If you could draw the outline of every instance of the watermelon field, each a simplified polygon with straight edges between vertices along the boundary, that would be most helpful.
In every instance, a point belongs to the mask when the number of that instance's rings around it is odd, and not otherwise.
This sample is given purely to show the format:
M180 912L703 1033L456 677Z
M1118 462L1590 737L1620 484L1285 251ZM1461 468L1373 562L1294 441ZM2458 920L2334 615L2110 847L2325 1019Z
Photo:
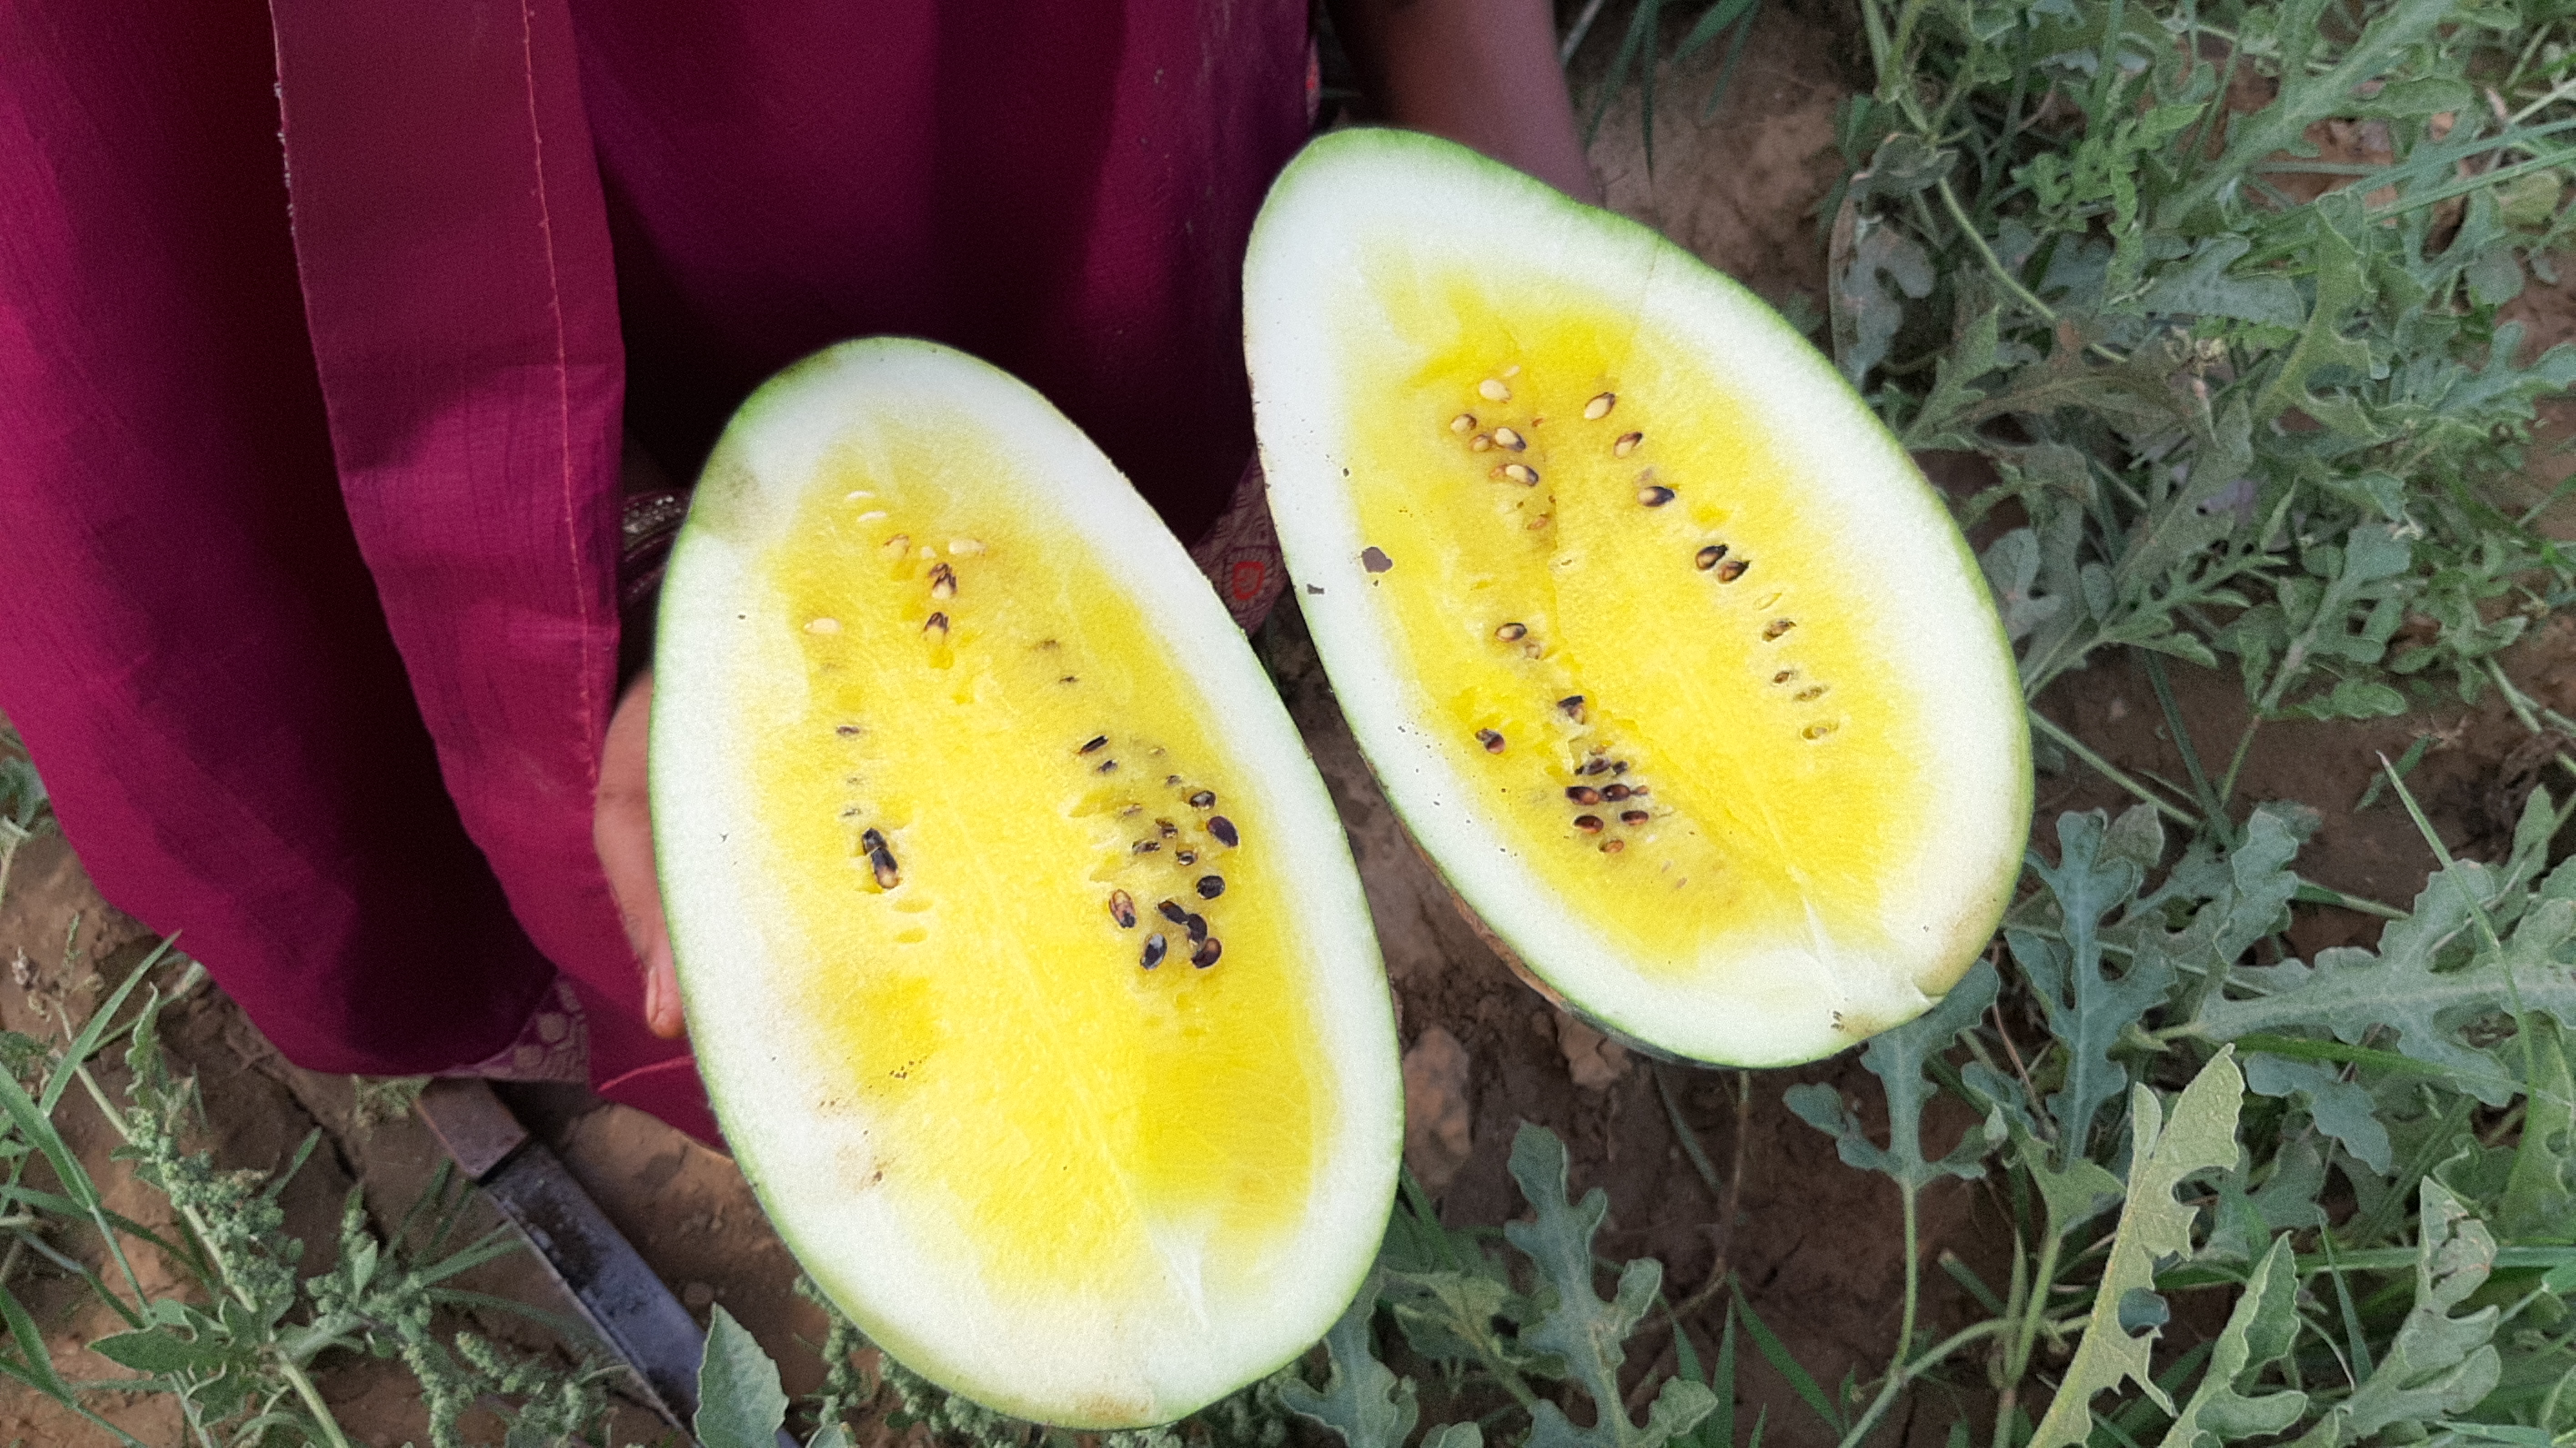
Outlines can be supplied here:
M2029 853L2000 931L1928 1013L1814 1065L1749 1072L1655 1061L1550 1005L1497 956L1388 807L1293 606L1252 639L1347 831L1392 985L1403 1054L1405 1178L1362 1296L1303 1358L1167 1428L1079 1433L1006 1418L911 1373L823 1303L729 1159L569 1085L501 1089L708 1332L701 1443L1045 1448L1998 1448L2576 1444L2576 757L2576 5L2539 0L1564 0L1565 60L1608 204L1745 284L1826 353L1937 485L1979 560L2018 665L2037 774ZM0 741L0 1444L680 1444L411 1110L424 1083L324 1076L290 1066L183 954L97 895L46 809L40 761ZM1347 92L1327 52L1326 111Z

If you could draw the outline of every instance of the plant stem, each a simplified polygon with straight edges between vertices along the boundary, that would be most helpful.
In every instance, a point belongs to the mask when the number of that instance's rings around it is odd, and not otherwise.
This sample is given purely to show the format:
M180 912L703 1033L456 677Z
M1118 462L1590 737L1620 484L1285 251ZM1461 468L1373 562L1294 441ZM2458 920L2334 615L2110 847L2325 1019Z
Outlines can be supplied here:
M1906 1182L1901 1184L1905 1274L1898 1341L1883 1385L1869 1407L1842 1438L1837 1448L1857 1448L1891 1405L1907 1381L1914 1375L1908 1364L1919 1301L1918 1216L1916 1184ZM1944 1344L1938 1354L1945 1357L1951 1344ZM1938 1359L1927 1354L1924 1363Z
M2038 711L2034 709L2027 712L2032 725L2052 741L2114 783L2176 822L2194 830L2200 827L2201 821L2187 810L2168 801L2119 769Z

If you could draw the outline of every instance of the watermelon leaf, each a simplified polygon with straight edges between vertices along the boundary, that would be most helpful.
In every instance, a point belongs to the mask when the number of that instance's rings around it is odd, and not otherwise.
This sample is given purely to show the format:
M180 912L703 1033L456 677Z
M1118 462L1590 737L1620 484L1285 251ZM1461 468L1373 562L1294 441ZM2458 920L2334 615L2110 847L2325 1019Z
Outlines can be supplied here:
M2015 960L2022 968L2066 1057L2065 1086L2048 1098L2047 1108L2057 1123L2062 1162L2082 1157L2099 1109L2120 1094L2127 1074L2108 1054L2125 1030L2164 998L2174 979L2173 965L2160 955L2137 957L2120 976L2104 975L2103 919L2138 892L2146 871L2138 859L2105 849L2109 823L2101 810L2059 818L2060 860L2053 866L2033 854L2030 864L2055 899L2061 929L2054 935L2008 925L2005 934Z
M699 1375L700 1404L693 1421L693 1431L705 1448L776 1448L776 1436L788 1406L775 1365L752 1337L720 1304L713 1308Z
M1873 1037L1863 1054L1863 1065L1883 1082L1890 1122L1890 1144L1883 1148L1871 1141L1860 1121L1832 1087L1819 1083L1797 1084L1784 1093L1784 1101L1799 1118L1836 1139L1838 1155L1847 1165L1888 1175L1909 1193L1945 1175L1973 1179L1984 1175L1983 1159L2006 1138L2002 1114L1992 1112L1987 1122L1966 1132L1945 1156L1927 1161L1921 1143L1921 1115L1933 1089L1922 1072L1926 1061L1947 1051L1960 1033L1973 1028L1994 1001L2001 982L1991 961L1981 959L1934 1008L1907 1024Z
M1349 1448L1401 1448L1418 1418L1415 1386L1409 1378L1399 1378L1375 1357L1370 1338L1371 1321L1379 1298L1382 1276L1375 1270L1324 1339L1329 1361L1326 1382L1320 1391L1292 1373L1280 1383L1280 1401L1291 1410L1339 1433Z
M2308 1400L2305 1392L2289 1391L2252 1396L2239 1393L2235 1386L2247 1372L2283 1357L2301 1330L2295 1303L2297 1288L2290 1235L2278 1235L2248 1280L2218 1340L2200 1384L2172 1424L2158 1448L2189 1448L2287 1431L2304 1415Z

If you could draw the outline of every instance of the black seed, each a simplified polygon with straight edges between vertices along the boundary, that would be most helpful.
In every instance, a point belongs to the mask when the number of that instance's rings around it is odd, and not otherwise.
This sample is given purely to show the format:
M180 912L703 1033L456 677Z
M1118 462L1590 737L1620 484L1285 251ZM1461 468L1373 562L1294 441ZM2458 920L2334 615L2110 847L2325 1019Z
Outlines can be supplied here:
M1587 776L1595 776L1609 771L1611 766L1607 760L1599 757L1593 757L1578 768L1577 773Z
M1577 804L1589 806L1599 803L1603 797L1600 791L1589 786L1577 785L1569 787L1565 790L1566 797Z
M1164 958L1168 948L1168 943L1163 935L1156 933L1148 936L1143 947L1140 963L1142 968L1148 970L1154 969Z
M1611 773L1615 776L1623 775L1628 772L1630 766L1627 761L1614 760L1610 762Z
M1603 829L1605 823L1597 816L1587 813L1576 817L1572 822L1575 828L1587 834L1597 833Z
M895 860L889 851L881 847L871 851L869 857L874 877L881 889L892 890L900 884L900 874Z
M1136 923L1137 917L1132 898L1126 891L1113 891L1109 904L1111 916L1121 928L1132 928Z
M1203 810L1212 808L1216 801L1215 795L1211 791L1201 790L1193 793L1188 797L1187 802L1192 808Z
M1207 829L1212 836L1228 847L1236 847L1239 843L1239 837L1235 825L1224 816L1212 816L1207 822Z
M1651 485L1639 489L1637 495L1639 503L1648 507L1660 507L1672 501L1675 496L1674 489L1659 485Z
M1560 699L1557 706L1561 712L1579 721L1582 717L1585 696L1577 694Z
M1221 876L1211 874L1199 878L1196 884L1197 893L1204 899L1213 899L1223 895L1225 888L1225 882Z
M1322 595L1325 591L1322 587L1308 583L1306 586L1306 592L1311 595Z
M1204 917L1195 913L1189 913L1181 922L1193 942L1202 941L1208 937L1207 924Z
M1108 741L1106 735L1096 735L1079 747L1078 754L1087 755L1095 752L1104 747Z
M1176 851L1176 861L1184 866L1196 864L1198 858L1196 852L1186 849Z
M1379 548L1372 546L1365 549L1361 555L1361 560L1366 571L1371 574L1381 574L1391 569L1393 565L1391 559Z
M1721 564L1716 571L1717 580L1722 583L1731 583L1741 578L1749 568L1749 560L1739 559L1730 559Z
M1166 919L1176 924L1183 923L1188 919L1189 912L1176 901L1171 899L1165 899L1157 903L1156 910Z
M1135 842L1131 848L1131 853L1140 855L1159 851L1161 845L1159 839L1143 839Z
M1715 567L1725 557L1728 550L1726 545L1718 544L1704 547L1695 554L1695 564L1699 570L1706 571Z
M1162 838L1169 839L1177 838L1179 833L1175 824L1167 819L1158 818L1155 822L1159 833Z
M1646 823L1650 817L1647 811L1643 810L1633 809L1621 813L1620 820L1625 824L1633 826Z
M1603 797L1612 802L1624 801L1634 792L1627 784L1615 783L1606 788L1603 792Z
M1217 963L1221 956L1223 947L1220 940L1210 937L1200 943L1192 956L1192 964L1199 969L1206 969Z
M1517 641L1523 638L1528 632L1524 624L1516 622L1507 622L1495 629L1495 637L1506 642Z
M872 854L886 848L886 842L880 831L872 827L863 831L860 842L863 852Z
M1114 772L1118 767L1118 762L1114 759L1108 759L1095 767L1095 774L1105 775Z

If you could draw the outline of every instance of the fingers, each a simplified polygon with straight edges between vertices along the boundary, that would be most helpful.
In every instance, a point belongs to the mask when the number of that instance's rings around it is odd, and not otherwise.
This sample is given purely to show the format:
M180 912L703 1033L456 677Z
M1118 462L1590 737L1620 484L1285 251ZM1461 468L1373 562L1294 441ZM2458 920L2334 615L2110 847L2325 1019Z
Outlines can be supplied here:
M645 1020L653 1034L671 1040L683 1035L684 1024L674 962L655 871L646 765L652 675L648 669L630 685L615 707L604 743L594 814L594 845L643 977Z

